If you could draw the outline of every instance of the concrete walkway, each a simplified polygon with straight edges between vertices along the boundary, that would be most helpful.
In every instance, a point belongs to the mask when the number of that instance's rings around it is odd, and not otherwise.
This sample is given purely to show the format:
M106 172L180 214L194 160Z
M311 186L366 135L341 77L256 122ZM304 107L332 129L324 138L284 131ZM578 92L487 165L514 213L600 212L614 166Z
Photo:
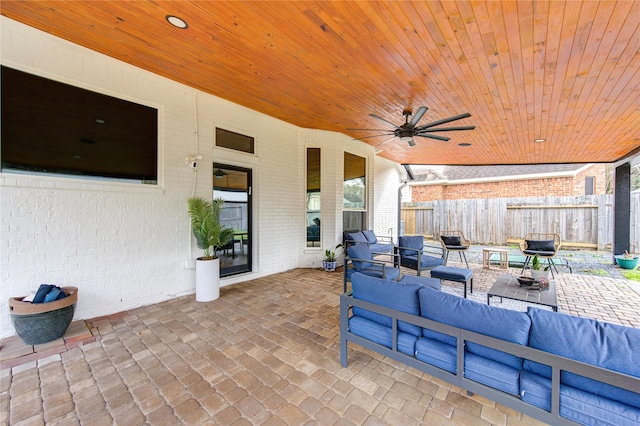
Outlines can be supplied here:
M185 424L238 425L407 425L420 424L507 425L540 424L526 416L481 397L470 397L460 389L353 344L349 348L349 369L339 365L339 294L342 288L342 273L298 269L223 288L220 300L199 304L192 295L86 322L91 332L85 341L75 339L73 344L54 353L32 353L22 362L7 358L6 342L2 342L0 357L6 367L0 371L0 424L21 425L76 425L80 424L165 425ZM557 278L560 311L640 328L640 295L628 281L563 274ZM497 276L504 273L518 274L519 270L486 270L473 264L475 291L487 291Z

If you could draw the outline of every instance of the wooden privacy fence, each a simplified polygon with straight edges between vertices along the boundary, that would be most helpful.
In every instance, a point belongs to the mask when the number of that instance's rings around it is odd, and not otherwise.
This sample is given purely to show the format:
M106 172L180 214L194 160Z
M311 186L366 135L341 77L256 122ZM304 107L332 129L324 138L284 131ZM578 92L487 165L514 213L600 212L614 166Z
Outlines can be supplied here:
M550 233L559 233L564 247L597 249L602 250L611 247L613 235L613 195L597 195L595 196L507 198L446 200L415 203L403 203L401 215L405 234L421 234L434 239L444 230L459 230L475 244L492 245L506 245L523 239L528 232ZM632 252L640 252L640 191L636 191L631 194L631 220L630 239Z

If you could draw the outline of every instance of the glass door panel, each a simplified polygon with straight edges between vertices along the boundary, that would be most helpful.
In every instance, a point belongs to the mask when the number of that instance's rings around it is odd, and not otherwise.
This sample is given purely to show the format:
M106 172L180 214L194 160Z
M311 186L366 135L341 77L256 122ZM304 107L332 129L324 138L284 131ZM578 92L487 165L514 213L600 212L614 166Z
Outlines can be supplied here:
M213 163L213 198L221 198L225 201L221 214L221 224L234 229L234 236L232 241L217 251L216 255L220 258L220 276L226 276L251 271L252 265L252 232L251 228L252 220L251 195L252 181L252 170L223 164Z

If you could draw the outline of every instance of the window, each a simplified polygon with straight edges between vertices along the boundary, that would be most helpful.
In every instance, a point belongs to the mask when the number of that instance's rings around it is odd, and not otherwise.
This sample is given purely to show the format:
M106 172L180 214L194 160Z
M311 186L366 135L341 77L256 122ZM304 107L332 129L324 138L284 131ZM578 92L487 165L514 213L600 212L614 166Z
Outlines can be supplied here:
M320 220L321 216L320 183L320 148L307 148L307 166L306 171L307 175L306 190L306 247L321 247L321 224Z
M587 176L586 178L585 176L585 195L594 195L594 191L595 177L591 176Z
M216 146L235 150L253 154L255 153L254 148L254 138L219 128L216 128Z
M366 228L366 162L365 158L345 152L344 157L343 212L343 228L345 231L358 230L362 230Z

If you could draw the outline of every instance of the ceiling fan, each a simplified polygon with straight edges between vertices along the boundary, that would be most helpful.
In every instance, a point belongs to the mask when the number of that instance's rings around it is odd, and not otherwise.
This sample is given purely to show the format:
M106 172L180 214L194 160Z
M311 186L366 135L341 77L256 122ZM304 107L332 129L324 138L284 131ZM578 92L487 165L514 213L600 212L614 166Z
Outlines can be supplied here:
M382 145L392 140L397 137L402 141L408 143L411 147L415 145L414 137L423 137L443 141L449 141L449 137L431 134L437 132L454 131L471 130L475 129L475 126L464 126L439 128L437 126L469 117L472 114L465 113L419 126L415 126L429 108L421 106L409 121L409 118L412 114L412 108L405 108L402 113L405 118L405 123L398 126L385 119L374 114L368 114L372 117L382 121L393 127L393 129L361 129L349 128L346 130L356 130L377 131L382 133L358 139L359 140L383 136L390 136L392 137L380 143L378 146Z

